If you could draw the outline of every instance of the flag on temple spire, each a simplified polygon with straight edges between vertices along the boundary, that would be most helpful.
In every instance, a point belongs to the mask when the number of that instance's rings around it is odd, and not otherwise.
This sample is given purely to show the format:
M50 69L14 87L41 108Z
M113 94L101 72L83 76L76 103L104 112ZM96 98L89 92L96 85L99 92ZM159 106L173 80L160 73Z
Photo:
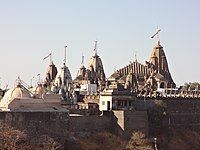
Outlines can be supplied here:
M43 60L45 60L51 56L52 54L51 52L50 54L43 58Z
M153 38L157 35L158 35L161 30L162 29L157 29L157 32L152 36L150 37Z

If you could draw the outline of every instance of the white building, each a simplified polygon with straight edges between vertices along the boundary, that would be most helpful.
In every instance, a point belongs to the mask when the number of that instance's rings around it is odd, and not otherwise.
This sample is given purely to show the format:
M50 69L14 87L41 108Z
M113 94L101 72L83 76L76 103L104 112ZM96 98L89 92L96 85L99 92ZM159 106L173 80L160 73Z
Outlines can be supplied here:
M100 93L99 108L100 111L104 111L125 109L134 109L134 103L133 103L136 98L133 94L128 91L120 91L113 89L111 90L104 90L104 91Z
M19 83L13 88L8 90L5 94L3 98L0 102L0 110L5 111L27 110L39 110L46 111L46 110L50 111L62 109L60 96L56 94L46 92L46 90L40 85L38 85L29 91L29 90L24 87L21 83Z
M93 95L97 93L97 85L95 84L83 84L85 85L81 85L80 92L80 94L85 95Z

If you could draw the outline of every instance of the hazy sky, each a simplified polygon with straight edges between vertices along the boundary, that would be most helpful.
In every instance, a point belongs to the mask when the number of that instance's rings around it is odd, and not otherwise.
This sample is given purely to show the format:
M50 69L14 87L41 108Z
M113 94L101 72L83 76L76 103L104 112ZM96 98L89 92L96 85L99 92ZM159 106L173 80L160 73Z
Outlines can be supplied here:
M155 40L150 38L155 31L158 25L162 30L160 36L161 44L164 48L168 61L170 70L173 78L177 84L181 84L185 82L194 81L200 82L200 8L200 0L120 0L31 0L0 0L0 74L2 85L9 84L11 87L18 75L29 84L31 79L39 73L44 77L49 61L41 60L52 51L54 62L58 68L61 66L64 58L64 45L68 44L68 65L74 79L81 62L81 55L84 54L85 58L85 66L87 66L89 58L93 55L94 41L98 38L98 53L102 59L107 78L113 72L115 67L118 69L124 66L134 59L134 52L137 51L138 59L142 64L149 59L152 49L155 44Z

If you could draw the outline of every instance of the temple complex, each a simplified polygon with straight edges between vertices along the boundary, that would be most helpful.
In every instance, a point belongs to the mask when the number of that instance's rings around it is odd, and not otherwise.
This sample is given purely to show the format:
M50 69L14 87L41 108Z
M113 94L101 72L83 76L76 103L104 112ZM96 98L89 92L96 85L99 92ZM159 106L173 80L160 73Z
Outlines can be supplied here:
M162 46L161 45L159 40L154 48L151 55L149 61L146 61L146 64L142 64L137 61L137 60L122 68L118 70L111 75L108 80L109 84L109 89L117 89L121 90L125 89L136 93L145 91L154 91L158 89L159 88L164 88L162 89L169 88L175 88L175 84L172 78L169 70L166 56Z
M40 77L38 84L33 87L26 84L18 77L15 87L8 90L0 90L0 103L1 121L13 123L14 126L19 126L30 131L44 131L47 133L51 132L57 136L58 135L66 141L66 137L62 135L76 134L81 136L88 133L109 130L119 136L126 138L130 138L132 132L139 131L153 137L158 134L168 131L175 128L198 130L200 129L200 95L199 84L191 85L187 87L177 87L171 75L166 57L165 52L159 40L158 40L152 51L149 59L143 64L136 59L124 67L117 70L106 80L103 64L101 59L97 53L97 41L95 42L94 53L90 59L87 68L84 66L84 56L82 56L81 66L78 71L76 78L72 80L71 72L66 62L66 45L65 48L65 59L60 69L57 69L53 62L50 53L45 59L50 57L50 61L44 82L40 82Z

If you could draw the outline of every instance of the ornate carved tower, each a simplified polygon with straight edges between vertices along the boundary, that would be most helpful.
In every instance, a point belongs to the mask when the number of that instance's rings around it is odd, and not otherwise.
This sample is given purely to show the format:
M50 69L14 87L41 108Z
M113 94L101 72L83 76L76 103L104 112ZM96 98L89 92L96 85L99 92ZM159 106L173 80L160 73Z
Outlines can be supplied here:
M149 62L152 64L153 64L154 68L154 73L157 75L155 75L157 78L159 84L158 84L160 88L164 88L169 87L167 88L175 87L175 84L171 76L171 74L169 70L167 59L164 51L162 45L161 47L160 41L158 41L156 46L153 49Z

